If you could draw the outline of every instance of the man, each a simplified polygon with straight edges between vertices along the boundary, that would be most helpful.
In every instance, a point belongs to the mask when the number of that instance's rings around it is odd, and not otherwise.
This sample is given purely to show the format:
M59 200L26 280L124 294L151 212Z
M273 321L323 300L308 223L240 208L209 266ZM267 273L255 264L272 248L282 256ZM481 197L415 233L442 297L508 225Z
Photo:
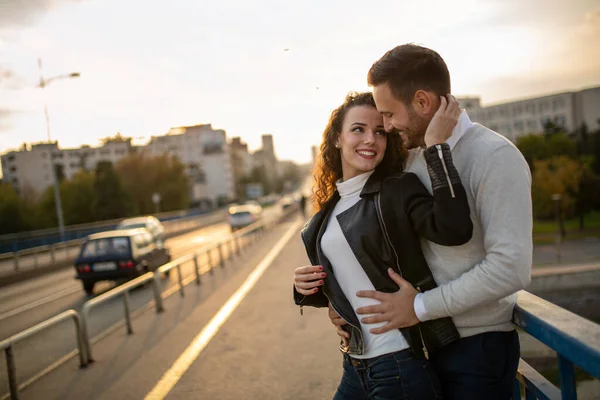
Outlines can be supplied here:
M529 285L532 256L532 213L530 189L531 178L528 166L518 149L506 139L482 125L472 123L464 110L448 142L452 150L454 162L467 193L474 229L472 238L467 244L457 247L446 247L422 240L423 252L438 285L435 289L420 294L406 281L390 270L390 275L401 288L396 294L362 290L358 295L379 300L380 304L356 309L364 323L389 322L384 326L371 332L376 333L415 325L419 322L451 316L462 338L429 355L437 371L447 399L510 399L520 354L518 336L511 321L517 291ZM443 59L434 51L417 45L407 44L392 49L373 65L368 75L378 110L383 114L386 131L399 131L405 145L410 151L406 169L418 175L422 182L432 190L423 153L425 131L440 103L440 96L451 93L449 72ZM348 336L338 327L346 323L330 309L330 317L338 329L340 336Z

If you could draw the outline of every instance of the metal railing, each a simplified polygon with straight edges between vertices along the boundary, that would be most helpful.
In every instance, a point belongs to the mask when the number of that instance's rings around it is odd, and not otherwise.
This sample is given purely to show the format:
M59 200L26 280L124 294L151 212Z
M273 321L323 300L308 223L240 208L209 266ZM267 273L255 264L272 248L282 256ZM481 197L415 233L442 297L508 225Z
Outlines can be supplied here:
M15 400L19 399L18 385L17 382L16 368L13 351L13 346L17 343L67 319L73 319L75 325L78 350L79 355L80 367L86 367L88 363L86 358L82 333L82 326L80 316L76 311L71 309L61 313L32 327L18 333L0 342L0 351L5 350L8 377L11 399Z
M88 363L94 362L89 331L89 318L91 309L109 300L119 296L123 296L124 314L128 335L133 333L129 303L129 291L151 281L152 283L156 313L161 313L165 310L163 302L161 276L169 273L173 269L177 269L177 284L180 295L184 298L184 287L181 266L193 260L194 266L195 281L198 286L201 282L201 273L198 260L201 256L206 254L208 259L208 272L212 274L215 265L225 266L224 248L229 245L229 256L240 255L244 239L247 246L260 238L268 228L293 212L297 212L297 208L293 208L280 215L264 218L232 234L227 239L203 247L193 253L181 257L161 266L154 271L145 274L129 282L110 290L95 298L84 303L81 313L83 345L85 349L86 359ZM219 260L218 264L213 263L213 255L214 249L218 251Z
M74 240L22 250L15 252L0 254L0 263L7 260L12 260L13 271L18 272L23 269L23 262L25 259L29 260L28 270L40 268L40 264L47 266L52 266L61 263L65 264L72 261L76 255L79 247L84 239L76 239ZM175 220L163 222L165 230L165 237L169 238L178 235L209 225L221 222L225 220L225 211L221 210L210 214L180 218Z
M553 399L576 400L577 396L574 365L578 366L597 379L600 379L600 325L596 324L525 291L520 291L514 313L514 322L527 333L557 352L560 381L560 390L525 362L520 360L513 396L514 399L520 399L523 388L527 400L534 399Z

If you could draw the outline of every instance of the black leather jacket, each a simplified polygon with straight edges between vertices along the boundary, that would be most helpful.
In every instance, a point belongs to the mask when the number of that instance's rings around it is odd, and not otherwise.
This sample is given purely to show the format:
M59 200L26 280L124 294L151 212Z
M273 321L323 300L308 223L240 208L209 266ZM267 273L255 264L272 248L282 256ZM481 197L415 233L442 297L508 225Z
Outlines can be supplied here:
M466 194L453 163L449 146L444 144L429 147L424 153L433 187L433 197L414 173L401 172L386 176L380 171L375 171L364 186L359 202L336 217L344 235L358 261L377 290L388 293L398 291L398 286L388 275L387 268L391 267L420 291L427 291L437 286L423 255L420 243L421 237L436 243L447 246L462 245L470 240L473 230ZM312 217L302 230L302 236L311 265L322 265L327 276L324 280L323 289L312 295L303 296L294 289L294 302L301 306L328 307L329 302L340 316L349 323L344 327L352 334L348 348L339 347L350 354L364 354L364 344L358 318L335 278L331 264L323 254L320 244L332 211L340 197L337 191L323 208ZM450 317L442 319L427 321L401 331L417 358L424 358L429 353L459 338L458 332Z

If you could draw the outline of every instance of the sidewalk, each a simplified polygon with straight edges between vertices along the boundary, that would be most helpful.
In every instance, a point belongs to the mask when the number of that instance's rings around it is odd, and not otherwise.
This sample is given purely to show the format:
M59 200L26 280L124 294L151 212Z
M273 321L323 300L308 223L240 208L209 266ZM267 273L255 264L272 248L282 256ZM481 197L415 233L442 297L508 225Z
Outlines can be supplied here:
M324 310L308 309L302 317L292 300L291 276L295 267L307 262L297 226L296 233L260 279L175 386L167 398L243 399L310 399L331 398L341 375L341 357L337 348L338 340ZM205 276L202 286L187 285L185 299L174 295L165 301L166 313L156 316L151 309L133 321L134 335L128 337L122 328L92 347L96 362L86 370L79 370L76 360L71 360L20 393L22 399L143 399L190 343L235 291L240 287L257 265L291 226L293 222L286 222L244 252L242 256L222 269L216 269L214 276Z

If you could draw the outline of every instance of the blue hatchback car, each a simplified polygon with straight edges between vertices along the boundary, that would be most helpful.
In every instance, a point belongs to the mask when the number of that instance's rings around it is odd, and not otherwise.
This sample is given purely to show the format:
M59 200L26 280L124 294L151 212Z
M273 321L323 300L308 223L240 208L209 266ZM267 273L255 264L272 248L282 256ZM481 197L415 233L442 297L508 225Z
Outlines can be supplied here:
M88 295L92 294L96 282L108 280L110 281L125 280L137 277L149 271L153 271L162 265L170 261L171 257L168 249L161 245L146 228L111 231L90 235L86 239L82 245L78 256L75 261L76 278L82 281L83 288Z

